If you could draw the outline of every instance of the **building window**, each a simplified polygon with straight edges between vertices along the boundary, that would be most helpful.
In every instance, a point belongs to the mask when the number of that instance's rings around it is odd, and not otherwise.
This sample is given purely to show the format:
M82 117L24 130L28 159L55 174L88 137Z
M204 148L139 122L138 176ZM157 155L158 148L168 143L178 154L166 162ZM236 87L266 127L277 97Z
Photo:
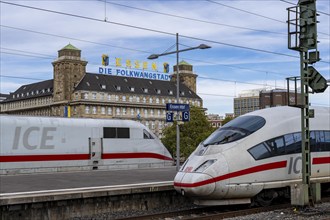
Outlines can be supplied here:
M122 101L126 102L124 101L126 101L126 96L122 96Z
M143 97L143 103L146 103L146 99L147 98Z
M108 107L108 115L112 115L112 107Z
M155 128L155 123L153 122L151 122L151 129L154 130Z
M93 106L92 111L93 114L96 114L97 113L97 109L96 106Z
M103 101L104 99L104 93L100 93L100 100Z
M152 108L150 111L150 115L153 116L154 116L154 110Z
M146 88L142 88L142 90L144 93L148 93L148 89Z
M157 113L160 118L161 115L161 111L159 110L158 109Z
M119 116L120 116L120 108L117 108L116 111L116 115Z
M101 114L105 114L105 107L101 107Z
M111 99L111 95L109 93L107 97L108 101L112 100Z
M96 98L96 93L92 93L92 99L95 100Z
M156 98L156 104L159 104L159 98Z
M132 107L130 111L131 111L131 116L134 116L134 109Z
M88 93L83 93L83 99L88 99Z
M150 97L149 102L150 104L153 103L153 99L154 98Z
M114 87L116 91L120 91L121 89L121 87L116 85L114 85Z
M149 116L148 115L148 110L146 109L145 108L144 113L145 117Z
M136 91L135 90L135 88L133 87L129 87L129 90L132 92Z
M89 106L85 106L85 114L89 114Z
M140 102L140 97L136 97L136 102L140 103L138 102Z
M129 102L132 102L133 101L133 97L131 95L129 98Z
M119 101L119 96L117 94L115 97L115 101Z
M122 110L124 116L125 114L126 116L126 108L124 106Z

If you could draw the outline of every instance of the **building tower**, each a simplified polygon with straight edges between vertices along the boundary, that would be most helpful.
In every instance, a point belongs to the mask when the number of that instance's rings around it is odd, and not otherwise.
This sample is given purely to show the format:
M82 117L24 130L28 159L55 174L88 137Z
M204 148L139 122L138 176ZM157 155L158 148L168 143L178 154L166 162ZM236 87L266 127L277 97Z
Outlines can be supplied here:
M179 64L179 68L180 82L184 84L195 93L196 93L196 81L197 75L193 73L193 66L185 61L181 61ZM174 73L172 79L172 80L176 81L176 74L175 74L177 69L176 65L172 68L174 69Z
M54 76L54 83L53 87L54 95L53 93L54 102L69 101L76 85L81 81L86 73L86 69L87 61L83 61L81 58L81 51L69 43L68 45L58 51L58 58L52 63L54 68L53 72Z

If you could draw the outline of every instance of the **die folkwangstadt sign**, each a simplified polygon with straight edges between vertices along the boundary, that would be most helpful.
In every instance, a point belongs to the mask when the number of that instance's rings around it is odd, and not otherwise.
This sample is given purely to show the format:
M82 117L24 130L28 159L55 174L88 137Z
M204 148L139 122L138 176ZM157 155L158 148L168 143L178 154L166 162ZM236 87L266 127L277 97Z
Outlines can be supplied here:
M130 77L148 79L155 80L159 80L170 81L172 76L169 73L169 64L164 62L162 67L163 71L158 71L157 63L153 62L151 64L151 70L148 70L149 66L149 63L145 61L142 62L137 60L133 61L128 59L123 61L121 58L115 58L115 65L109 65L109 56L103 53L102 58L102 67L99 67L99 73L102 74L115 75L117 76Z

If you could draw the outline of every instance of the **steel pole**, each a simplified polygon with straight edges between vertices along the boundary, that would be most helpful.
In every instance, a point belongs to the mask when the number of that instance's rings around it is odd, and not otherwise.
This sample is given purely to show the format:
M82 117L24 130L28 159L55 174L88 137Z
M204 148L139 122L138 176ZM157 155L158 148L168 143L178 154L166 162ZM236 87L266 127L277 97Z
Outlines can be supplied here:
M176 153L176 170L179 171L180 167L180 136L179 119L179 111L177 111L176 136L176 146L177 144ZM176 68L177 74L177 93L176 97L177 105L179 102L179 81L180 83L179 76L179 36L177 32L176 34L176 60L177 70Z

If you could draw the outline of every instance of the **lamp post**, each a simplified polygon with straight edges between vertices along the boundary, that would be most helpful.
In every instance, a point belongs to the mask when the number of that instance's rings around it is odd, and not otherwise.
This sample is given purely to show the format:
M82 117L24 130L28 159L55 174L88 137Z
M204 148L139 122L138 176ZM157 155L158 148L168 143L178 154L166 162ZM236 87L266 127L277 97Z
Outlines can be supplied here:
M176 69L176 73L177 78L176 80L177 84L176 101L178 105L179 103L179 92L180 94L179 85L180 80L179 77L179 53L191 50L200 49L207 49L212 48L209 46L204 44L200 44L200 45L196 47L192 47L180 50L179 49L179 35L180 34L176 33L176 51L168 52L160 54L153 54L148 57L148 59L157 59L158 57L172 54L176 54L176 64L177 68ZM180 168L180 137L179 120L180 114L179 116L179 111L177 111L176 120L177 118L176 131L176 146L177 144L176 151L176 168L178 172Z

